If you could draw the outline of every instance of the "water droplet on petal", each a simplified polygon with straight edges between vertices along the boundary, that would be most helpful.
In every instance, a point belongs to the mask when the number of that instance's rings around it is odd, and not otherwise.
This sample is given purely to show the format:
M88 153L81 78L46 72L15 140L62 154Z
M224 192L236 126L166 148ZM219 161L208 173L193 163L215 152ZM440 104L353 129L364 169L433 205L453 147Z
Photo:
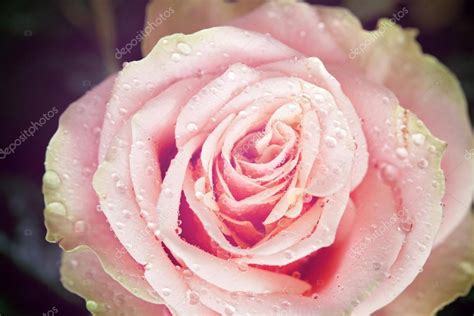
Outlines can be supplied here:
M408 152L406 148L402 147L397 147L395 151L397 156L402 159L404 159L408 156Z
M74 230L75 232L81 234L79 233L84 233L86 229L86 225L84 221L80 220L78 220L74 225Z
M125 184L124 184L120 181L119 180L116 184L116 188L117 190L120 194L124 194L126 192L126 188Z
M200 299L199 294L197 292L193 291L188 291L187 295L189 303L192 305L195 305L199 303Z
M155 237L157 237L159 239L161 236L161 232L159 229L154 232Z
M336 137L342 140L343 139L347 136L347 132L343 129L341 128L337 128L335 132L336 133Z
M58 174L56 172L49 170L44 174L43 178L43 182L46 187L50 189L56 189L60 186L61 182L61 181Z
M234 80L236 78L236 74L232 71L229 71L227 74L227 78L230 80Z
M185 279L189 279L193 276L193 272L191 270L187 269L183 270L182 272Z
M226 304L224 310L224 312L226 316L230 316L234 315L235 311L236 311L235 307L231 306L233 305Z
M381 266L382 265L378 262L373 262L372 266L375 271L380 270Z
M413 222L409 219L400 219L398 228L399 230L404 232L407 233L411 232L413 226Z
M387 183L390 183L396 180L398 176L399 172L397 168L394 166L390 164L385 164L381 167L380 172L380 174L383 181Z
M428 161L425 159L424 158L420 159L417 163L417 165L420 169L424 169L428 167Z
M178 43L177 48L180 52L186 55L190 54L192 51L192 49L187 43L181 42L182 43Z
M300 279L301 277L301 273L299 271L295 271L292 273L292 277L297 278L295 279Z
M164 196L169 198L173 197L173 193L171 189L169 188L165 188L163 191Z
M248 270L248 266L247 263L243 262L239 262L238 265L239 270L243 272L244 272Z
M86 306L87 310L91 312L92 313L96 312L98 308L98 304L94 301L93 300L89 300L86 302Z
M325 137L325 142L328 147L332 148L336 147L337 143L337 141L334 137L328 136Z
M57 215L62 216L66 216L66 210L65 205L59 202L51 202L53 203L49 203L46 207L46 212Z
M194 123L188 123L186 127L186 129L190 132L195 132L198 128L196 124Z
M424 144L426 138L425 135L418 133L412 135L412 139L414 143L414 144L419 146Z
M154 266L150 263L146 263L148 264L145 264L145 270L150 271L153 267Z
M165 296L169 296L171 294L171 290L168 288L163 288L162 291L162 295Z
M127 209L123 209L125 210L122 210L122 213L124 217L128 219L131 218L132 213Z
M181 59L181 55L177 53L173 53L171 56L172 61L179 62Z

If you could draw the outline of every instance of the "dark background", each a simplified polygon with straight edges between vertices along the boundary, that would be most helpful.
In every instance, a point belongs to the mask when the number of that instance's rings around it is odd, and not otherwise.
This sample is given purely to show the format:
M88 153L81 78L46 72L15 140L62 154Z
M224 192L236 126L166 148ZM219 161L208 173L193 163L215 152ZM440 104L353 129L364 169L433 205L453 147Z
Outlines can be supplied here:
M1 122L0 147L4 148L19 136L21 132L55 106L61 114L68 105L97 83L124 61L140 59L139 45L119 62L112 56L116 47L122 47L133 38L143 25L146 0L42 0L2 0L0 6L0 70ZM41 190L41 180L44 170L43 164L46 146L57 127L58 114L37 131L35 135L18 147L15 153L0 161L0 263L1 271L0 292L0 316L41 315L56 307L59 315L87 315L82 299L63 289L58 274L60 251L57 245L49 244L44 240L43 205ZM396 1L392 0L356 1L309 1L315 3L348 6L362 18L367 28L372 28L377 18L384 16L389 17L406 5L410 13L399 22L404 26L412 26L420 29L419 39L425 51L437 57L459 77L469 102L472 121L474 98L474 1L435 0ZM468 297L459 299L442 311L438 315L472 315L474 311L474 291Z

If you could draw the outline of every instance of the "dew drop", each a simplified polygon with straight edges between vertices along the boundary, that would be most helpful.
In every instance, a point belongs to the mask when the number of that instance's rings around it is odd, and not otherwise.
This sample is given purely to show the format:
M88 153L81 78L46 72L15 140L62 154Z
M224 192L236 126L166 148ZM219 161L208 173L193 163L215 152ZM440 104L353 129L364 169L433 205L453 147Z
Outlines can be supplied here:
M159 229L154 232L155 237L157 237L159 239L161 236L161 232Z
M294 258L293 257L293 252L291 250L287 250L284 252L285 258L290 259Z
M238 265L238 269L243 272L247 271L248 270L248 266L247 263L243 262L239 262Z
M150 263L147 263L145 266L145 270L148 271L150 271L153 267L154 266Z
M187 43L181 42L182 43L178 43L177 48L180 52L186 55L190 54L192 51L192 49Z
M50 189L56 189L60 186L61 182L61 181L58 174L56 172L49 170L44 174L43 178L43 182L46 187Z
M424 169L428 167L428 161L425 159L424 158L420 159L417 163L417 165L420 169Z
M125 228L125 224L121 222L117 222L116 225L118 229L122 229Z
M235 80L236 76L236 75L233 71L229 71L227 74L227 78L230 80Z
M169 198L173 197L173 193L171 189L169 188L165 188L163 191L164 196L168 198Z
M156 226L156 224L151 222L147 224L147 228L149 231L153 230Z
M199 303L200 299L199 294L197 292L193 291L188 291L187 295L189 303L192 305L195 305Z
M402 147L397 147L395 151L397 156L401 159L405 159L408 155L408 153L407 149Z
M123 194L126 192L126 188L125 184L124 184L120 181L119 180L116 184L116 188L118 193Z
M183 275L183 276L185 279L189 279L193 276L193 272L191 270L187 269L186 269L182 271Z
M328 147L332 148L336 147L337 143L337 141L334 137L328 136L325 137L325 142Z
M74 230L75 232L80 234L85 232L86 228L86 225L84 221L80 220L79 220L75 222L74 226Z
M291 307L291 303L288 301L283 301L281 304L283 310L287 310Z
M190 132L195 132L198 128L196 124L191 122L192 123L188 123L186 127L186 129Z
M131 218L132 213L127 209L126 209L122 210L122 212L123 216L127 219Z
M168 288L163 288L162 291L162 295L165 296L169 296L171 294L171 290Z
M89 300L86 302L86 306L87 310L91 312L91 313L95 313L96 312L98 308L98 304L94 301L93 300Z
M315 94L314 97L315 101L319 103L320 103L324 102L325 98L323 95L319 94Z
M373 262L372 266L374 270L378 271L379 269L380 271L381 266L382 265L378 262Z
M177 62L179 62L181 59L181 55L178 53L173 53L171 56L172 61Z
M146 168L146 171L147 175L151 176L152 174L153 176L154 168L150 166L149 166Z
M46 212L60 216L66 216L66 210L65 205L59 202L51 202L53 203L49 203L46 207Z
M427 249L425 245L421 243L417 243L418 245L418 247L419 251L423 252Z
M301 273L299 271L295 271L292 273L292 277L297 278L295 279L300 279L301 277Z
M226 304L224 310L224 312L226 316L230 316L234 315L235 311L236 311L235 307L231 306L233 305Z
M411 232L413 226L413 222L409 219L401 219L399 223L398 229L403 232L407 233Z
M380 175L383 181L387 183L391 183L397 179L398 175L398 169L394 166L390 164L384 164L380 170Z
M343 139L347 136L347 132L344 129L340 128L336 128L336 137L342 140Z
M308 203L312 201L313 197L312 195L308 194L304 194L303 197L303 201L304 203Z
M425 140L426 137L422 134L418 133L412 135L412 139L414 143L414 144L419 146L424 144Z

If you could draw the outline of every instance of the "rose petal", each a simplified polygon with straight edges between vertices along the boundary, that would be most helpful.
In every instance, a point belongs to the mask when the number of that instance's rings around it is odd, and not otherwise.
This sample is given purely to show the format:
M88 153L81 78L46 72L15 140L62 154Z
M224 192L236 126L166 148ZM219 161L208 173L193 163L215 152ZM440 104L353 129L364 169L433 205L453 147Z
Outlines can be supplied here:
M444 190L443 173L440 167L440 162L442 154L446 145L431 134L422 121L418 119L410 112L400 107L395 97L386 89L341 66L327 66L340 82L344 92L352 101L358 114L364 122L363 126L371 156L372 161L380 170L381 178L392 185L395 197L400 200L400 211L404 214L405 220L406 242L402 248L397 260L392 268L392 273L396 276L402 271L399 278L394 277L385 281L379 290L371 295L370 299L364 301L356 307L356 312L367 314L387 304L403 291L413 280L428 257L441 220L442 210L440 205ZM415 134L423 134L426 140L423 145L416 144L411 137ZM433 181L438 185L433 187Z
M144 30L146 36L142 43L142 50L143 56L146 56L153 48L160 38L164 36L176 33L192 33L203 29L220 25L233 18L249 12L261 4L263 0L244 1L234 2L227 2L219 0L211 0L204 5L201 0L191 0L179 2L171 0L151 0L147 6Z
M82 245L87 245L99 256L106 272L128 290L137 289L135 295L146 301L156 303L162 302L159 297L150 295L152 289L147 282L143 280L141 268L129 255L118 241L110 232L110 228L105 217L100 211L98 198L92 186L92 177L97 164L99 133L105 111L105 105L109 97L115 77L110 77L74 103L64 112L60 119L58 130L53 137L48 147L45 164L46 172L43 178L43 192L46 206L45 213L45 223L48 231L46 239L51 242L59 242L61 247L66 250L70 250Z
M459 223L470 208L474 186L474 182L471 176L474 172L474 161L465 159L464 154L473 147L473 140L471 126L468 118L466 101L460 85L456 77L443 65L430 55L423 54L419 45L415 40L416 30L404 30L397 25L387 24L387 20L379 20L379 29L372 32L364 31L359 22L348 10L318 7L320 14L327 23L328 29L348 56L356 48L366 41L370 40L370 45L358 55L351 59L351 64L364 72L369 79L382 84L392 90L403 105L418 116L429 127L433 134L449 143L441 165L446 174L446 193L443 199L445 205L443 223L436 242L441 243ZM383 37L378 33L383 28ZM340 21L337 25L329 21ZM456 125L456 129L451 128Z
M159 214L160 235L163 241L173 254L184 262L188 268L198 276L223 289L234 291L245 291L254 293L287 291L291 293L304 293L308 288L308 284L303 281L295 279L291 277L254 268L242 272L237 263L227 260L223 260L207 253L196 247L183 241L176 233L180 199L180 195L184 182L186 169L193 152L203 143L205 135L198 135L183 147L173 159L163 182L163 186L169 189L174 194L160 195L157 207Z
M126 121L152 97L159 94L172 83L178 80L190 77L201 76L207 73L214 73L219 69L224 69L237 62L252 66L260 64L289 58L298 54L293 50L282 44L262 34L247 32L237 28L229 27L215 27L217 28L206 29L190 35L178 34L162 38L145 58L139 61L128 63L121 72L115 83L113 90L113 97L108 104L102 132L99 153L99 160L103 159L114 137ZM269 46L273 47L265 54L258 54L262 50L267 51ZM187 132L191 136L194 128ZM185 126L193 122L185 122ZM185 45L186 49L179 48ZM160 75L156 76L158 69Z
M307 56L317 56L321 59L334 62L341 61L345 59L344 51L338 47L338 44L332 36L326 31L326 23L321 18L318 11L312 9L313 7L303 2L291 1L270 1L248 14L231 22L230 25L262 33L268 33L281 42L303 53ZM314 43L314 45L308 45L308 43Z
M64 286L70 291L82 297L86 300L86 308L94 315L100 315L102 316L123 314L132 315L172 315L165 305L149 303L142 299L134 295L104 271L98 258L90 248L86 247L79 247L72 251L63 253L61 269L61 280Z
M405 315L409 316L422 315L433 315L444 306L458 297L468 293L474 281L474 218L472 213L468 213L456 230L452 232L446 240L430 254L428 260L424 266L423 270L404 292L392 302L374 314L376 316Z

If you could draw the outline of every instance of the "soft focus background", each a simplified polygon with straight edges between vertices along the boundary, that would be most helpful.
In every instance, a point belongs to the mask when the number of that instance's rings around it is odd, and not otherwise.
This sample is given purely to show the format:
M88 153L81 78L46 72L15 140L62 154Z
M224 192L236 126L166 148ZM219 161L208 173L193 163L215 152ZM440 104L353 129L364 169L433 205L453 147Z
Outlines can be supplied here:
M5 148L21 135L22 131L55 107L61 114L68 105L126 61L139 59L141 55L139 44L129 53L116 59L115 49L123 47L142 30L147 0L41 0L2 0L0 4L1 118L0 148ZM60 248L44 241L43 206L41 190L41 180L44 170L43 164L46 146L57 127L58 113L20 145L15 152L0 160L0 263L2 279L0 283L0 316L35 315L87 315L83 301L63 288L59 281ZM409 12L399 23L404 26L411 26L421 29L419 39L425 51L437 57L459 77L469 102L472 121L474 108L474 0L416 0L408 1L386 0L347 0L343 1L308 1L313 3L347 6L362 19L366 28L373 28L378 17L389 17L406 5ZM461 298L443 310L439 315L474 315L474 291L467 297ZM203 5L209 5L208 0L203 0Z

